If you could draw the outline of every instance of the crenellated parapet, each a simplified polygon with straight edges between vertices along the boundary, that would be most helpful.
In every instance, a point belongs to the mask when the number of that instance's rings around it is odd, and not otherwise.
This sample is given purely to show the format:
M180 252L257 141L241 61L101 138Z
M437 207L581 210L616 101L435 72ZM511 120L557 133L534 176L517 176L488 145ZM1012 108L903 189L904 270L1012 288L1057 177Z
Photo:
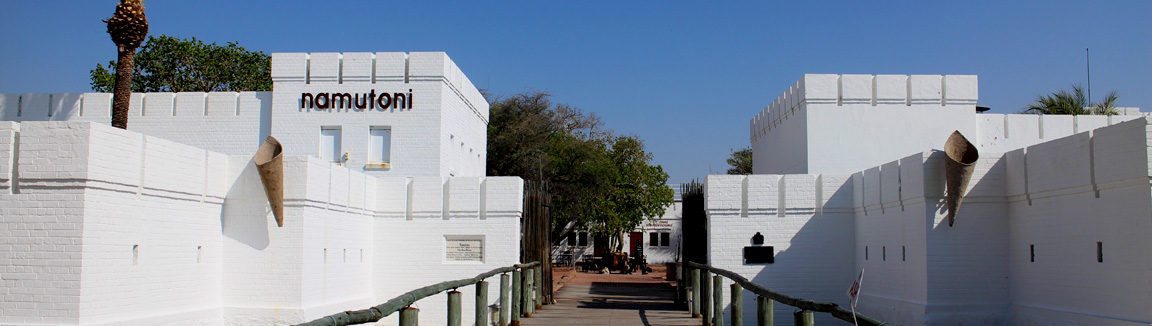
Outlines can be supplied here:
M760 137L811 105L828 105L833 106L860 105L877 107L890 106L913 106L930 105L937 106L960 105L974 106L978 98L977 76L973 75L894 75L806 74L791 86L751 120L750 138L754 142Z

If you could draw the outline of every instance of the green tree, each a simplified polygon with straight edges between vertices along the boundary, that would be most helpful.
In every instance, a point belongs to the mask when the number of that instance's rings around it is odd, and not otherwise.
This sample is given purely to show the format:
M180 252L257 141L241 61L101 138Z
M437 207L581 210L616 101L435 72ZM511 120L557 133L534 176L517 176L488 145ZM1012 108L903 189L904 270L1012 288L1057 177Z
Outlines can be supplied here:
M727 170L727 174L732 175L747 175L752 174L753 160L752 152L751 148L744 148L744 149L731 151L731 156L725 161L732 167Z
M270 76L271 62L270 56L260 51L249 51L232 41L224 46L219 46L214 43L206 44L195 38L188 40L162 35L158 37L149 37L137 55L131 86L132 92L201 92L224 91L271 91L272 81ZM111 89L113 77L103 65L99 64L90 73L92 90L105 93Z
M624 233L632 230L649 218L662 215L666 207L673 203L674 191L666 184L668 176L659 165L654 166L649 164L652 156L644 150L643 141L633 136L619 136L611 140L608 154L610 165L608 188L598 196L598 206L608 208L586 217L584 224L590 226L594 233L608 236L615 239L610 248L616 252L622 251Z
M576 108L551 102L549 94L541 92L529 92L490 101L490 120L488 128L487 174L491 176L519 176L528 180L541 180L549 182L552 196L552 215L554 230L571 222L590 229L595 235L607 235L616 239L642 222L644 218L661 215L665 206L673 202L672 190L665 185L668 177L661 167L650 165L651 155L643 151L643 144L637 137L613 135L595 114L587 114Z
M130 87L133 83L134 55L141 42L148 33L148 23L144 12L145 8L139 0L122 0L118 5L112 17L104 21L107 27L107 31L117 46L117 55L116 73L113 78L105 69L106 76L100 79L106 83L105 92L113 90L113 99L112 126L123 129L127 129L127 120L130 101ZM113 66L113 62L109 62L109 67Z
M1096 103L1092 103L1087 99L1083 88L1077 84L1072 86L1072 92L1061 90L1049 95L1038 95L1036 100L1025 108L1022 113L1048 114L1059 115L1080 115L1084 114L1101 115L1113 115L1117 114L1115 103L1119 96L1115 91L1110 92L1105 96L1103 101Z

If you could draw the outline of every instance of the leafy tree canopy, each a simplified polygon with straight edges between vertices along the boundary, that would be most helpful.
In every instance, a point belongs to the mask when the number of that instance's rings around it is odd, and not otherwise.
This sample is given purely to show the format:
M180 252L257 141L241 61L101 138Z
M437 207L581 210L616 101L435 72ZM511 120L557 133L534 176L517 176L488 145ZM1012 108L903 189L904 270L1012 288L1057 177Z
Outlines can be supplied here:
M190 40L162 35L158 37L149 36L146 42L135 56L131 91L136 92L200 92L223 91L271 91L272 81L270 76L271 62L270 56L260 51L249 51L232 41L224 46L219 46L214 43L206 44L194 38ZM92 90L99 92L111 92L116 75L108 70L116 64L110 61L107 67L100 64L90 72Z
M1072 85L1072 92L1070 93L1064 90L1060 90L1050 95L1038 95L1036 101L1028 105L1021 113L1068 115L1079 115L1083 114L1106 115L1113 115L1117 114L1115 103L1119 96L1114 90L1105 96L1103 101L1096 103L1092 103L1088 100L1082 87L1078 85Z
M666 185L668 176L659 165L650 165L651 154L644 150L643 142L635 136L619 136L606 129L597 116L566 105L551 103L549 94L541 92L531 92L491 100L488 140L487 174L491 176L519 176L528 180L541 180L549 182L552 195L552 217L554 225L561 226L573 221L582 226L587 227L595 234L617 237L635 228L647 218L662 215L664 208L673 202L673 190Z
M732 175L748 175L752 174L753 160L752 152L751 148L744 148L744 149L732 151L731 156L725 161L732 167L727 170L727 174Z

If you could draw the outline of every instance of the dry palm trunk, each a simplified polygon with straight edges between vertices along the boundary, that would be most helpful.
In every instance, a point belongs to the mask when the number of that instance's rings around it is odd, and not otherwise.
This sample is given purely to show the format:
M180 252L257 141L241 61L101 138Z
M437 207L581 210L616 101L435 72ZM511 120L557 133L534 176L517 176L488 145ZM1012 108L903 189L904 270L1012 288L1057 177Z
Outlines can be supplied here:
M116 68L116 79L113 91L113 102L112 125L119 128L126 129L134 65L133 59L136 50L147 35L148 31L148 25L141 0L123 0L118 5L113 17L104 21L107 25L108 32L118 49L118 60Z

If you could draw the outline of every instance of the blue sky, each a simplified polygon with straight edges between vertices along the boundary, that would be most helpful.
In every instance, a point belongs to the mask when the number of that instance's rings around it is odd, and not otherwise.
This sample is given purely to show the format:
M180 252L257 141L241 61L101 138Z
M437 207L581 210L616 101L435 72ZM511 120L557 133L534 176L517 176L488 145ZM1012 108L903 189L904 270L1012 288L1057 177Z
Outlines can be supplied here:
M1152 109L1152 1L753 1L613 1L480 1L458 2L422 1L151 1L145 1L152 34L197 38L210 42L236 41L248 49L273 52L446 51L476 85L500 96L541 89L554 95L554 100L596 113L617 133L639 135L676 184L726 170L730 150L749 146L747 121L804 73L915 74L977 74L980 79L980 102L1003 114L1018 111L1039 95L1086 81L1085 48L1091 48L1093 94L1097 99L1110 89L1121 93L1120 105ZM115 49L100 20L111 16L117 0L31 1L0 0L0 84L0 93L88 92L88 71L98 63L115 59Z

